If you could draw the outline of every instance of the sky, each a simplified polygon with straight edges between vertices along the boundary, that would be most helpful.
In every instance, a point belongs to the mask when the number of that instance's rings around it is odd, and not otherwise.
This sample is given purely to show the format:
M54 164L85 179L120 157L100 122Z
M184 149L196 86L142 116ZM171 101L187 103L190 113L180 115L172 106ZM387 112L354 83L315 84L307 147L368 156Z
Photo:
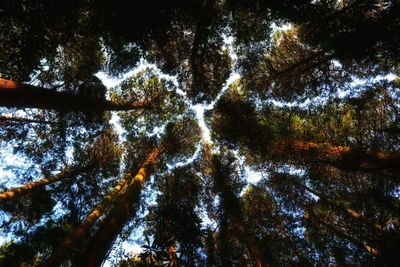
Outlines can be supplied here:
M205 111L212 110L217 102L233 82L240 78L239 73L233 72L227 80L217 97L210 103L193 105L187 97L185 92L178 88L177 93L181 95L193 111L195 115L200 128L202 137L193 156L184 162L177 163L175 167L190 164L201 151L202 144L208 143L211 144L213 143L209 126L206 124L204 116ZM3 166L12 166L23 169L28 165L26 161L12 152L12 146L0 148L0 185L4 185L8 188L18 186L17 180L13 172L2 167ZM113 77L109 76L104 72L99 72L96 75L108 89L116 87L125 79L130 77L140 71L146 68L152 68L156 70L158 75L162 78L171 81L179 88L179 85L176 77L163 74L155 65L142 60L137 68L124 74L119 77ZM261 173L252 169L248 166L244 166L245 174L248 183L257 183L261 178ZM120 123L119 117L117 112L113 112L110 121L119 137L122 142L124 130ZM224 36L224 48L228 50L234 62L237 58L232 48L233 38ZM140 245L130 242L122 242L122 248L127 252L138 252L141 250ZM281 27L275 27L275 31L282 29L283 30L290 29L290 25L284 25ZM11 238L0 235L0 245ZM73 154L72 150L66 152L71 158ZM23 112L20 114L13 114L22 117L27 115ZM204 217L204 224L212 223ZM104 264L105 267L111 266L108 260Z
M205 111L212 110L217 102L233 82L240 78L239 73L233 72L227 80L217 97L210 103L192 105L186 94L183 90L179 89L177 91L183 98L193 111L195 115L200 128L202 137L193 156L184 162L177 163L174 167L190 164L197 156L201 151L202 144L206 143L213 144L212 140L210 130L205 121L204 115ZM13 172L2 166L12 167L20 169L26 169L29 165L27 161L20 156L13 153L12 145L7 144L0 149L0 185L9 188L15 187L21 185ZM109 76L104 72L99 72L96 75L108 89L116 87L125 79L130 77L140 71L146 68L152 68L156 70L158 75L162 78L171 81L179 88L178 82L176 77L163 74L159 71L155 65L142 60L137 68L124 74L117 78ZM110 121L119 137L122 142L124 130L120 123L119 117L117 112L113 112ZM255 183L261 178L260 173L253 171L249 167L245 167L247 174L248 182ZM127 252L140 252L140 245L130 242L122 242L122 248ZM225 36L225 49L229 50L234 60L236 59L231 46L233 39ZM12 236L5 236L0 234L0 245L7 241L11 240ZM4 113L3 115L26 117L26 112L19 111L15 114L10 114ZM73 149L67 151L67 156L72 157ZM111 266L109 261L106 261L103 266L107 267ZM210 223L205 217L205 224Z
M190 104L184 91L178 89L178 93L189 103L191 108L195 114L199 126L201 130L202 140L198 146L194 155L186 161L178 164L181 165L190 164L201 150L202 143L206 143L213 144L210 129L205 120L204 115L205 111L212 110L217 102L233 82L240 78L239 73L233 72L228 79L218 95L211 103L205 104L198 104L194 105ZM28 165L24 159L12 153L12 146L8 147L2 147L0 150L0 184L9 187L16 186L14 173L2 166L13 166L16 168L24 168ZM146 68L151 68L158 69L155 65L147 63L143 59L140 63L137 68L125 74L118 78L108 76L105 72L98 72L96 75L103 83L107 88L117 87L121 81ZM255 184L262 178L261 172L254 170L248 166L244 165L245 175L247 182ZM113 112L110 121L121 140L123 137L124 130L119 121L118 113ZM130 242L122 242L122 248L127 252L131 251L136 252L140 252L140 245ZM172 81L179 88L176 77L166 75L158 71L161 78ZM229 37L225 37L226 49L229 49L233 58L235 58L231 45L233 40ZM275 101L272 103L277 106L290 105L297 105L300 103L286 103ZM376 80L393 80L396 76L392 75L388 75L384 77L377 77ZM355 86L366 83L367 81L355 79L351 86ZM274 30L285 30L290 29L290 25L285 25ZM8 239L0 234L0 245ZM344 97L348 93L343 91L338 93L340 97ZM307 100L300 105L307 105L313 100ZM107 267L111 266L109 261L106 261L103 266ZM301 171L293 169L294 173ZM322 101L315 98L314 101Z
M201 133L201 140L193 156L188 159L184 162L177 163L174 167L190 164L197 156L201 151L202 144L206 143L213 144L209 127L206 122L204 116L205 111L212 110L218 101L228 89L231 84L240 78L240 74L233 72L228 79L218 95L211 103L203 104L197 104L193 105L186 96L185 92L180 89L179 88L177 93L181 95L195 114ZM100 79L107 88L115 87L119 85L121 81L146 68L154 68L160 77L173 82L178 89L179 85L176 77L166 75L161 73L154 64L150 64L144 61L142 61L140 65L135 69L123 75L119 79L113 78L102 72L97 73L96 76ZM257 183L261 178L261 173L253 170L249 167L245 165L246 178L249 183ZM128 242L126 241L122 243L122 248L127 252L137 253L141 251L140 245L133 242ZM118 113L113 113L110 121L119 136L123 136L124 131L119 122ZM108 259L103 266L107 267L111 266L111 263ZM213 223L206 218L204 218L204 224L208 224ZM227 39L227 43L232 41Z

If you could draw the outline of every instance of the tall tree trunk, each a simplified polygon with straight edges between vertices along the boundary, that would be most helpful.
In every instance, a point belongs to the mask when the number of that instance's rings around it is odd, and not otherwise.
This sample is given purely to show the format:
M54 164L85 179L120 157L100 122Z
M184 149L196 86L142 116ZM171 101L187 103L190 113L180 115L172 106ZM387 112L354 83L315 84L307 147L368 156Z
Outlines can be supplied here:
M291 72L296 72L297 75L301 75L306 73L313 68L316 68L321 65L335 58L336 54L331 52L323 51L318 51L312 53L306 57L296 62L294 62L290 65L269 75L264 75L261 79L262 84L268 87L268 85L275 81L275 80L291 74Z
M394 176L400 175L400 152L370 151L357 151L347 146L336 146L326 143L317 143L304 141L300 140L280 139L271 146L270 155L276 158L285 157L289 156L295 160L303 160L306 164L319 163L324 163L332 165L343 170L368 172L370 173L381 172L387 175Z
M282 69L271 75L262 77L262 83L265 85L269 85L275 80L290 74L292 72L297 72L297 76L303 74L310 70L328 62L334 59L339 59L342 57L351 57L356 51L358 54L363 50L367 51L367 48L373 47L378 42L388 40L394 37L393 33L397 31L399 27L394 21L398 17L400 6L395 4L386 15L378 19L374 19L363 24L358 25L352 32L330 41L341 44L338 48L333 47L324 49L310 54L309 56ZM350 5L347 7L329 16L333 19L339 19L342 15L347 16L345 13L347 9L350 9ZM370 38L366 39L361 37L367 33L370 34ZM293 18L294 22L299 18ZM359 40L363 40L362 44Z
M232 256L231 258L233 247L232 249L232 244L230 239L229 230L229 224L228 219L225 213L220 214L219 230L218 247L218 255L220 260L219 264L222 266L227 267L233 267Z
M221 163L218 158L214 157L212 161L213 164L214 180L216 188L220 193L221 199L221 204L227 216L229 216L231 220L231 225L236 233L238 239L244 242L251 256L256 263L258 267L266 266L266 260L264 259L256 241L251 234L247 228L245 223L239 199L238 199L234 193L231 185L227 179L226 174L222 171L222 167Z
M95 113L107 111L120 111L138 109L145 109L150 107L152 99L148 99L142 102L123 103L123 104L93 97L82 96L66 92L62 92L17 82L0 78L0 106L4 107L21 108L30 108L45 109L69 112L84 112Z
M295 177L294 176L292 180L290 176L286 180L285 178L285 182L289 182L293 184L318 197L321 201L326 203L333 208L337 209L339 212L343 213L352 218L363 223L365 223L372 229L378 233L381 233L383 230L383 226L380 225L364 217L362 214L355 210L351 208L346 207L336 201L331 199L322 193L319 192L309 187L298 181L297 181Z
M130 182L132 178L131 173L122 178L120 181L108 195L104 197L100 204L96 206L82 222L61 244L45 263L44 266L60 266L64 262L68 255L74 247L76 247L80 240L87 236L88 232L95 223L99 217L105 213L110 207L115 200L119 193L124 189L126 184Z
M205 243L206 267L212 267L217 265L216 254L216 244L214 236L214 231L207 227L205 239Z
M178 267L177 261L176 260L177 256L176 255L176 251L175 244L170 244L172 245L168 246L168 256L170 264L169 267Z
M0 204L13 200L17 197L19 197L30 193L36 189L55 182L71 176L75 176L89 167L82 167L72 166L74 167L69 167L65 170L57 175L44 178L41 179L10 190L0 194Z
M351 208L346 207L339 203L329 198L323 194L314 190L303 184L299 182L290 180L296 185L311 193L315 195L321 199L321 201L325 202L329 205L337 209L341 212L352 218L364 223L371 227L374 230L378 233L380 233L383 231L383 227L380 225L371 221L355 210Z
M346 231L340 227L336 225L333 221L328 218L324 218L324 216L320 214L316 214L315 211L309 209L310 207L303 204L298 205L305 210L305 217L310 219L314 223L310 225L313 228L317 227L313 224L320 224L326 227L330 231L334 233L339 237L352 243L356 246L362 249L366 252L372 255L377 256L381 255L379 251L375 248L359 239L350 234L346 233Z
M20 117L4 116L0 116L0 124L12 122L10 123L20 123L25 124L29 123L48 124L55 124L56 122L49 121L43 120L31 119Z
M111 210L104 220L100 223L99 228L86 246L84 251L78 256L74 265L81 267L85 266L90 267L100 266L104 260L113 242L121 231L123 227L131 217L135 214L136 210L135 204L137 204L140 200L141 190L145 181L147 180L156 164L159 157L166 147L163 143L152 151L136 175L128 185L125 192L119 197Z
M366 252L374 256L380 256L380 252L375 248L369 245L354 237L353 236L346 233L333 223L330 223L324 220L319 218L318 221L328 228L330 230L340 237L347 240L362 249Z

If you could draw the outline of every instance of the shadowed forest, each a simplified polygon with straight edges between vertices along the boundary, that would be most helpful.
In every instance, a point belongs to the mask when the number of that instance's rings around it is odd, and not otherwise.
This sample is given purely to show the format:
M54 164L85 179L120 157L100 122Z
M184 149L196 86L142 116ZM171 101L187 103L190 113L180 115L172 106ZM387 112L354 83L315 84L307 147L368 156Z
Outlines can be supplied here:
M102 266L132 267L157 266L181 267L186 266L255 266L259 267L292 266L395 266L399 264L400 246L400 0L136 0L126 1L98 0L1 0L0 5L0 267L53 266L93 267Z

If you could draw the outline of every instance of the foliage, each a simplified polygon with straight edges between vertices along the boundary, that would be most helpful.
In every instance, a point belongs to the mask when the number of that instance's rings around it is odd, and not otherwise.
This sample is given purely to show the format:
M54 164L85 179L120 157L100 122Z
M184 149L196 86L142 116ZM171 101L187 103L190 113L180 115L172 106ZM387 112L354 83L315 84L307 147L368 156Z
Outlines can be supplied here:
M396 262L400 246L399 180L400 174L400 102L399 77L400 3L394 0L291 1L197 0L103 1L5 0L0 4L0 202L0 235L12 240L0 245L0 266L97 266L106 260L118 266L387 266ZM142 250L126 254L123 250L126 241L142 246Z

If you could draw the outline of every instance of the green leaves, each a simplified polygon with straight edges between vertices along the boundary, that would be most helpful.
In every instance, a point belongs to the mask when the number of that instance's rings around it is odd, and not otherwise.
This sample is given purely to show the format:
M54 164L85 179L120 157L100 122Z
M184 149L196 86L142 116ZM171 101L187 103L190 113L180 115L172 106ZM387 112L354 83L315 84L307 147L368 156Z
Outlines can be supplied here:
M132 129L136 128L147 133L153 132L170 121L176 118L174 115L183 113L186 105L183 101L182 97L178 95L177 90L178 88L171 81L161 78L155 69L147 68L141 71L140 71L122 82L119 88L114 89L112 96L113 100L119 103L127 104L137 102L144 103L148 106L142 110L127 112L120 115L128 132L137 131Z
M132 238L139 241L145 235L151 245L143 247L142 260L131 256L119 266L169 265L174 266L287 266L338 265L361 266L386 265L396 261L400 246L398 204L399 174L399 80L391 80L399 73L399 1L323 1L161 0L116 2L111 0L95 1L18 1L4 0L0 8L0 75L13 81L2 80L1 90L9 92L11 104L3 97L2 118L12 116L21 120L0 120L0 132L4 157L26 159L19 165L4 158L2 170L12 170L18 178L10 184L20 184L59 173L69 166L83 167L80 172L40 188L3 206L3 232L17 240L0 248L0 265L36 265L46 260L66 234L77 227L116 184L122 173L138 174L134 184L127 175L129 187L118 188L96 223L64 263L68 265L77 260L92 260L78 255L85 250L100 263L120 231L120 240ZM30 81L42 94L18 94L12 98L12 92L27 89L28 85L13 88L23 81ZM100 70L121 81L113 88L106 88L97 75ZM203 140L199 126L211 127L212 145ZM255 184L245 178L249 169L262 178ZM207 110L205 125L194 116L202 113L199 106ZM241 76L225 91L229 77ZM5 107L21 107L18 111ZM96 246L103 250L97 254Z

